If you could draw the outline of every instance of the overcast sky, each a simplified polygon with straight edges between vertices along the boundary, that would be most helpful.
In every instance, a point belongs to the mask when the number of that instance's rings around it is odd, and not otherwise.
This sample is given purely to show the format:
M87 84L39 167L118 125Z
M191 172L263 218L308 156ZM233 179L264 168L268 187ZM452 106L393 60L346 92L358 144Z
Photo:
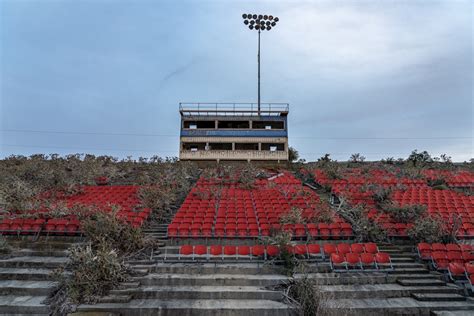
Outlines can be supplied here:
M290 142L308 161L329 153L338 160L347 160L351 153L359 152L371 160L389 157L407 157L412 149L427 150L434 155L446 153L459 162L473 158L473 2L457 0L435 1L424 0L388 1L197 1L134 1L90 0L86 1L0 0L1 85L0 108L0 155L43 153L91 153L118 156L177 156L179 144L179 102L256 102L256 62L257 34L243 26L241 13L272 14L280 18L279 24L269 32L262 34L262 102L290 102L289 128Z

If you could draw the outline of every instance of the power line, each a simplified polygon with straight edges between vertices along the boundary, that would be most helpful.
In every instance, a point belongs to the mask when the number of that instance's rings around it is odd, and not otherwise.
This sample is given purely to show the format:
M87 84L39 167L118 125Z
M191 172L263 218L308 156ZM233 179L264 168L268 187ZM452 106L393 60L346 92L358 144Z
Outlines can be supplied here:
M117 136L126 136L149 137L178 137L178 134L157 134L135 133L113 133L95 132L57 131L35 130L2 129L1 132L22 133L54 134L86 135L94 135ZM474 137L457 136L425 137L329 137L307 136L291 136L288 138L297 139L306 139L329 140L438 140L461 139L474 139Z
M55 131L33 130L26 130L6 129L2 129L1 132L25 133L32 133L55 134L63 134L86 135L95 135L118 136L128 136L151 137L176 137L179 135L163 134L152 134L130 133L114 133L92 132L81 132Z
M135 149L103 148L91 148L77 147L55 146L49 146L27 145L5 144L0 144L0 146L10 147L31 148L55 149L79 150L89 150L110 151L118 151L127 152L125 151L134 152L154 152L177 153L177 150L153 150Z

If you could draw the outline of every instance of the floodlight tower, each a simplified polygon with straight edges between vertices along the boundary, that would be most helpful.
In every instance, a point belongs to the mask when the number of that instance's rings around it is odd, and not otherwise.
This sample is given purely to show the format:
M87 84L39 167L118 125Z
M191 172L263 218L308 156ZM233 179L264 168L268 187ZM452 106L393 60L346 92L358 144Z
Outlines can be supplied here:
M270 31L274 27L275 27L277 22L279 21L279 17L274 17L271 15L243 14L242 17L244 20L244 24L248 26L250 30L254 30L258 31L258 57L257 55L258 61L258 115L260 115L260 107L261 103L260 90L260 37L261 31L266 31L264 30Z

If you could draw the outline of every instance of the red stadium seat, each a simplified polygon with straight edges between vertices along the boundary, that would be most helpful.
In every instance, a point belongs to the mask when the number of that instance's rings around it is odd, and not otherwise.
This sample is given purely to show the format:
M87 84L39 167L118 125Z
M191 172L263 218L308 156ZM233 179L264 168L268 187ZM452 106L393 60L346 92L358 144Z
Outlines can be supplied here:
M345 261L344 256L336 253L332 253L330 256L330 263L332 270L336 271L341 270L347 270L347 266Z
M198 256L203 257L204 255L207 259L207 246L205 245L195 245L194 248L194 256Z
M295 255L302 256L306 257L308 253L308 250L306 245L302 244L298 244L293 247L293 252Z
M432 264L435 269L441 270L445 270L447 269L449 264L449 260L447 259L446 252L439 251L436 251L432 252Z
M464 265L464 260L462 257L462 256L461 252L455 251L448 251L447 254L447 259L448 259L450 263L457 263L462 265L463 263Z
M374 243L365 243L364 246L366 252L368 253L375 254L379 252L378 249L377 245Z
M273 257L277 257L280 253L280 249L277 246L269 245L267 246L266 247L266 252L267 256Z
M215 257L213 258L220 257L222 259L223 259L222 254L222 248L224 248L220 245L211 245L209 251L210 256Z
M393 269L393 266L391 262L390 256L386 253L379 252L375 254L375 259L377 266L377 268L388 268Z
M308 244L307 247L308 253L310 257L320 257L322 256L321 249L320 245L318 244Z
M448 272L450 279L454 282L461 280L463 280L463 279L467 281L465 273L466 273L465 267L461 264L455 262L451 262L448 266Z
M225 245L224 248L224 254L225 256L234 257L236 256L237 252L236 246L230 245Z
M427 243L419 243L417 246L417 251L420 258L421 259L427 260L431 260L431 245Z
M361 265L363 269L371 269L376 268L375 259L373 254L369 253L361 253L360 255Z
M251 252L252 256L260 257L264 256L265 252L265 247L262 245L254 245L253 247L252 245Z
M340 254L344 255L351 252L351 246L349 244L343 243L341 243L337 245L337 252Z
M446 252L447 250L445 245L440 243L433 243L431 246L433 252L436 251L442 251Z
M359 254L355 253L348 253L345 255L345 259L348 268L361 268L360 258Z
M323 249L324 255L329 257L330 256L334 253L336 253L338 252L336 246L334 244L330 244L328 243L323 245Z
M359 243L353 243L355 244L351 244L351 252L354 253L360 254L365 252L364 245Z
M237 247L237 252L238 256L250 256L250 247L245 245L242 245Z
M191 245L183 245L180 247L180 251L178 259L181 259L181 256L193 256L193 246Z

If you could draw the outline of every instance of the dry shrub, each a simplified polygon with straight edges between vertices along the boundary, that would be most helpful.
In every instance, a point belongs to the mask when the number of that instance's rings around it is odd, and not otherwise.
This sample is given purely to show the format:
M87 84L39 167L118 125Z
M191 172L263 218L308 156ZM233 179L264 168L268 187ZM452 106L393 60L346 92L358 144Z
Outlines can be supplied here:
M297 207L292 207L287 213L283 214L280 218L280 224L284 225L285 224L302 224L306 223L306 220L303 215L303 210Z
M313 215L310 221L314 223L332 223L333 221L334 215L334 211L333 211L328 203L320 200L310 204L314 207Z
M294 274L297 267L299 263L296 257L289 251L289 247L293 245L291 241L292 239L292 235L290 232L281 230L272 230L270 236L266 238L266 243L278 247L280 253L278 257L279 261L273 263L282 264L286 274L290 276Z
M35 197L39 192L38 188L23 180L22 180L15 176L7 176L3 178L2 176L3 180L0 184L0 209L16 212L17 211L28 209L32 209L37 203Z
M388 240L387 233L377 222L376 219L368 218L368 211L363 205L359 205L355 207L349 208L344 208L345 200L341 197L341 203L338 209L338 213L352 225L353 232L357 241L364 242L384 242Z
M407 230L407 234L413 241L418 242L427 242L429 243L442 242L446 239L449 234L445 227L443 222L441 219L432 217L424 217L417 220L414 224L414 226Z
M7 241L3 235L0 235L0 255L5 255L10 253L11 252L11 248Z
M120 282L126 281L127 277L127 270L119 254L112 248L110 244L104 242L99 245L94 245L90 244L77 246L70 248L69 259L68 263L64 266L54 271L53 276L59 281L59 285L47 302L52 305L53 315L64 315L74 309L74 305L84 303L96 303L99 298L105 295L112 289L118 286Z
M259 172L259 170L254 166L250 163L248 163L236 174L238 175L237 182L238 182L240 187L244 189L250 189L254 188L255 182L256 179Z
M130 254L139 250L145 246L145 242L144 237L139 228L135 228L131 226L122 219L117 216L117 211L113 210L112 212L108 213L98 211L86 216L82 215L80 217L82 230L87 237L93 247L102 247L103 244L108 244L121 255Z
M149 244L139 229L132 227L117 216L117 209L113 208L111 212L107 213L88 206L76 206L74 211L81 221L81 227L88 240L88 244L71 247L68 264L55 271L54 277L60 283L48 301L53 311L53 315L63 315L74 309L74 305L84 303L95 303L99 297L107 294L110 290L115 288L121 282L125 281L130 272L125 266L124 261L127 256L135 255L142 250L147 248Z
M287 287L286 294L293 306L296 308L298 315L304 316L329 315L329 314L325 306L332 297L330 294L321 290L320 286L315 279L310 278L307 274L303 274L302 277L290 280Z
M399 206L401 205L391 203L386 205L382 206L382 211L391 216L396 222L405 223L410 223L415 221L419 219L426 214L426 206L422 205L412 204L414 205L407 205Z

